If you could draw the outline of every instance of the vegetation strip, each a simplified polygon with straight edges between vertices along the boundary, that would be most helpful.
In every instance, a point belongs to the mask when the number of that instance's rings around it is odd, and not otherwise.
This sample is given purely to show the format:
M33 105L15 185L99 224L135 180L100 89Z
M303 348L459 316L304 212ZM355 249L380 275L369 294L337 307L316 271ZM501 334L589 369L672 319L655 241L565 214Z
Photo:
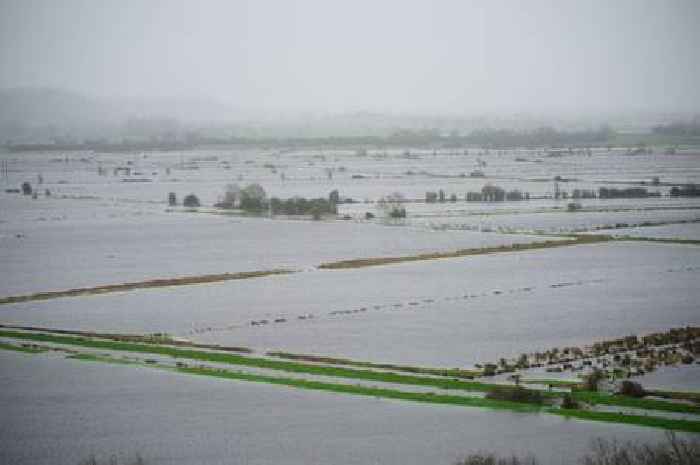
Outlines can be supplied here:
M670 243L677 244L696 245L700 245L700 240L690 239L663 238L647 237L625 236L619 236L614 239L620 241L632 241L647 242Z
M561 247L584 244L606 242L614 239L608 235L590 235L577 235L573 238L553 241L549 240L541 242L536 242L521 244L516 244L479 248L464 249L448 252L442 252L428 253L410 256L382 257L369 258L346 260L324 263L318 266L319 269L349 269L417 261L441 259L446 258L453 258L509 252L514 252Z
M205 344L195 343L188 340L174 339L166 334L159 333L143 335L105 333L99 333L92 331L66 330L27 326L6 325L0 324L0 328L17 329L25 331L42 332L58 334L72 335L93 338L105 339L124 342L135 342L185 347L229 352L252 353L252 349L246 347L234 346L223 346L215 344Z
M179 358L282 371L296 373L373 381L398 384L435 387L441 389L455 389L469 391L485 392L500 385L449 379L442 379L385 372L331 366L317 365L247 356L229 353L221 353L172 347L155 344L136 343L107 340L90 339L82 337L50 334L0 330L0 337L70 345L91 348L147 354L164 355Z
M279 358L337 365L355 366L360 367L386 369L414 373L457 378L472 379L482 374L481 370L446 369L436 368L420 367L382 363L377 363L339 358L320 356L298 354L276 351L266 352L266 355Z
M45 352L46 350L41 348L20 346L17 345L0 342L0 350L5 350L21 352L26 353L31 353L33 354Z
M688 413L700 415L700 406L669 402L655 399L637 398L619 395L615 396L588 391L574 390L571 395L575 400L586 402L593 405L601 404L614 406L663 411L681 413Z
M585 410L579 410L557 409L547 409L547 413L563 416L569 418L576 418L584 420L598 421L614 423L619 423L631 425L652 427L670 430L696 433L700 433L700 421L673 419L641 415L630 415L614 412L605 412Z
M300 379L279 377L198 367L179 367L174 370L183 373L249 381L289 386L298 388L377 397L443 404L490 408L524 412L539 412L542 408L536 405L505 401L491 400L478 397L456 396L432 393L399 391L399 390L357 385L344 384Z
M307 364L239 355L228 353L220 353L171 347L161 345L90 339L82 337L0 330L0 337L28 340L78 346L90 348L138 353L163 355L179 358L282 371L292 373L297 373L416 386L427 386L446 390L450 389L477 392L487 392L504 387L505 385L453 379L444 379L341 367ZM651 399L633 399L623 396L614 396L584 391L576 391L575 396L579 396L580 400L594 404L603 404L663 411L699 414L700 410L697 406L667 402ZM542 392L543 397L558 398L563 394L554 392Z
M275 270L229 273L213 274L172 278L155 279L137 282L114 284L85 288L80 288L58 291L50 291L24 295L4 297L0 298L0 305L5 304L42 300L64 297L71 297L87 295L93 295L132 290L208 283L255 278L276 275L281 275L295 273L290 270L275 269Z

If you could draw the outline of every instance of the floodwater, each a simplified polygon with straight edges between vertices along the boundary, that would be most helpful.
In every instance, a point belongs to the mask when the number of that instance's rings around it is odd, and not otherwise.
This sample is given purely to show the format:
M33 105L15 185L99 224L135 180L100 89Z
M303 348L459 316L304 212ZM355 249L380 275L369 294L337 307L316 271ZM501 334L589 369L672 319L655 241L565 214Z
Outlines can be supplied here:
M572 457L580 456L593 437L654 441L663 439L663 433L655 429L568 420L554 416L438 406L308 391L268 385L191 376L137 367L84 362L43 355L30 355L1 352L0 371L11 376L0 377L0 411L4 412L0 427L0 462L18 465L43 463L73 465L93 454L102 461L115 454L122 462L138 453L149 464L339 464L451 464L461 456L481 450L494 450L506 453L534 453L547 465L570 463Z
M417 262L349 270L311 271L298 274L196 286L186 286L5 305L0 308L3 321L16 324L131 332L165 332L199 341L248 346L259 351L274 349L377 361L436 366L467 366L533 350L544 350L559 346L584 345L603 338L646 333L700 322L697 308L700 249L690 245L634 243L587 245L513 253ZM268 320L266 325L251 325L251 321Z
M672 184L700 183L699 150L683 148L677 155L624 155L624 150L592 149L591 156L576 154L550 159L544 149L501 152L407 149L370 150L366 157L352 150L310 149L290 151L224 148L168 153L0 153L10 172L0 180L0 297L20 294L181 276L285 268L300 270L291 275L0 305L0 323L72 329L142 333L164 332L198 341L250 347L256 351L277 350L412 365L467 367L524 352L591 343L597 340L665 330L675 326L700 325L700 248L695 245L619 242L408 263L359 269L324 271L316 268L322 262L382 256L399 256L556 239L538 234L605 231L610 234L697 240L700 199L668 197ZM487 410L424 405L182 375L172 372L1 352L0 357L0 464L75 464L91 455L143 456L147 463L308 464L450 464L469 451L534 452L547 464L570 463L593 437L648 440L662 438L658 430ZM256 182L274 197L326 197L334 189L355 202L339 205L339 217L316 221L219 215L211 206L222 197L227 183L247 184ZM581 210L567 212L569 200L551 198L554 192L605 187L644 187L661 196L641 199L579 200ZM698 364L680 369L663 368L642 379L644 386L698 390ZM466 192L478 191L487 183L530 193L537 201L464 202ZM408 198L406 221L365 220L367 212L381 216L375 201L396 191ZM170 191L181 198L194 192L204 204L197 212L166 205ZM423 204L426 192L442 190L461 201ZM38 198L5 191L31 181ZM478 168L486 177L469 176Z

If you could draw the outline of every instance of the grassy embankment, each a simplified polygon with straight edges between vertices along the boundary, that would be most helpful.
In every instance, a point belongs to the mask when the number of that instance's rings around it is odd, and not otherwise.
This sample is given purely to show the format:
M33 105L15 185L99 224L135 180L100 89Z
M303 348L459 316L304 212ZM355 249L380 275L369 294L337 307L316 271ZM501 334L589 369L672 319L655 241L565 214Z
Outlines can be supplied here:
M661 238L647 237L623 236L614 237L616 241L630 241L647 242L668 243L677 244L696 245L700 245L700 240L690 239Z
M577 235L568 239L546 241L478 248L462 249L454 251L429 253L407 256L381 257L367 258L346 260L324 263L318 266L319 269L349 269L417 261L430 260L492 254L498 253L527 251L540 249L555 248L576 245L606 242L614 239L607 235L592 235Z
M358 367L380 369L437 376L466 379L472 379L482 375L482 370L472 370L458 369L422 367L384 363L379 363L324 356L307 355L276 351L266 352L266 355L284 359L336 365L353 366Z
M0 350L5 350L21 352L26 353L32 353L32 354L45 352L46 349L35 347L28 347L11 344L0 342Z
M141 289L220 282L225 281L247 279L276 275L289 274L295 272L290 270L275 269L275 270L229 273L213 274L172 278L154 279L137 282L113 284L84 288L80 288L57 291L52 291L16 296L0 297L0 305L30 301L44 300L62 297L70 297L100 294Z
M98 349L157 355L164 355L185 359L214 362L248 367L265 368L284 372L355 379L369 381L467 391L488 392L501 385L382 372L318 365L295 363L223 353L208 352L162 346L155 344L140 344L37 333L29 333L9 331L0 331L0 337L54 343ZM558 409L541 410L543 407L504 401L497 406L492 400L430 393L419 393L362 386L349 385L228 371L219 369L186 367L177 369L184 372L287 385L295 387L333 391L341 393L352 393L390 398L479 407L507 408L518 411L535 409L564 416ZM592 404L600 403L652 410L700 414L700 409L695 406L648 399L633 399L594 393L578 392L573 396ZM603 421L623 420L628 423L687 431L700 432L700 422L673 420L656 417L611 414L582 410L566 416ZM101 361L101 356L87 354L77 358ZM560 393L543 393L546 398L558 398Z

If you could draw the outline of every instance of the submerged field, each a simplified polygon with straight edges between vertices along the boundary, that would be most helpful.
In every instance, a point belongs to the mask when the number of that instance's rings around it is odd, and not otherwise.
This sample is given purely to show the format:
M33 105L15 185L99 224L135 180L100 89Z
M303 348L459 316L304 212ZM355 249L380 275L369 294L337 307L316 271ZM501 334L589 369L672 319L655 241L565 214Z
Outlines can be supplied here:
M0 449L0 460L20 464L39 463L74 464L94 453L103 460L114 453L126 460L138 453L149 463L192 463L204 459L209 463L320 463L450 463L467 453L497 446L503 451L537 453L545 463L554 465L573 455L581 455L591 436L613 436L623 439L660 440L664 433L650 428L578 421L552 416L417 404L199 377L163 371L15 354L0 352L0 366L3 372L13 374L0 380L0 403L5 421L0 424L0 433L6 446Z
M691 408L669 407L661 420L631 420L633 427L598 406L574 420L526 407L501 412L479 397L451 399L452 389L435 382L388 377L375 371L389 370L407 376L478 376L482 365L522 354L699 324L700 199L668 197L671 185L700 182L700 155L688 148L675 155L625 156L621 150L594 149L591 154L549 159L543 150L515 150L487 155L481 151L376 150L363 157L353 151L312 149L283 152L224 148L176 153L109 154L71 153L0 154L10 165L10 176L0 180L0 324L63 330L160 336L195 344L243 347L267 361L271 351L319 358L292 363L335 363L369 372L357 378L351 371L308 370L281 376L274 363L262 362L241 372L219 373L220 365L205 368L173 366L165 351L152 360L125 361L134 366L104 366L118 358L108 347L68 359L7 337L0 341L1 386L0 408L11 421L0 426L0 460L33 464L55 455L72 464L91 453L138 453L155 461L189 460L207 452L176 439L208 431L216 444L207 462L281 463L430 463L451 463L470 450L508 444L506 452L531 450L548 463L559 463L597 436L653 438L679 418L687 431L695 431L698 414ZM230 182L259 182L273 196L325 197L334 189L355 202L339 205L339 214L320 220L244 215L212 208ZM634 378L650 388L698 392L697 353L690 363L670 365ZM551 198L554 190L595 189L643 186L660 197L578 200L581 207L569 212L568 200ZM465 202L464 193L479 190L487 183L531 193L536 201ZM385 220L375 201L395 191L405 194L407 219ZM521 370L525 377L553 378L566 388L580 381L575 372L551 373L543 369ZM199 209L167 206L167 192L196 193L203 203ZM38 199L4 191L25 181L38 187ZM455 202L424 203L426 190L460 195ZM147 432L155 425L168 425L157 440ZM468 176L485 159L484 179ZM133 174L114 174L114 168L129 166ZM321 443L309 457L303 444ZM58 418L71 426L58 433ZM368 445L362 450L348 446L359 441ZM640 405L628 402L630 417ZM504 374L496 382L511 383ZM440 373L445 367L463 370Z

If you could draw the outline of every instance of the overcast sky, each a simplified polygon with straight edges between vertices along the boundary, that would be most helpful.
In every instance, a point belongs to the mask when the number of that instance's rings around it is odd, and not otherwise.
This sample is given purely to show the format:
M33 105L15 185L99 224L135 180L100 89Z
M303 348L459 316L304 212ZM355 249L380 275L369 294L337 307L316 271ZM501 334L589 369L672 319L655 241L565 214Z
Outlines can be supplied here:
M339 111L444 112L448 113L655 110L700 111L700 0L505 1L319 0L184 1L114 0L0 0L0 87L43 86L63 88L99 96L145 96L206 97L256 111Z

